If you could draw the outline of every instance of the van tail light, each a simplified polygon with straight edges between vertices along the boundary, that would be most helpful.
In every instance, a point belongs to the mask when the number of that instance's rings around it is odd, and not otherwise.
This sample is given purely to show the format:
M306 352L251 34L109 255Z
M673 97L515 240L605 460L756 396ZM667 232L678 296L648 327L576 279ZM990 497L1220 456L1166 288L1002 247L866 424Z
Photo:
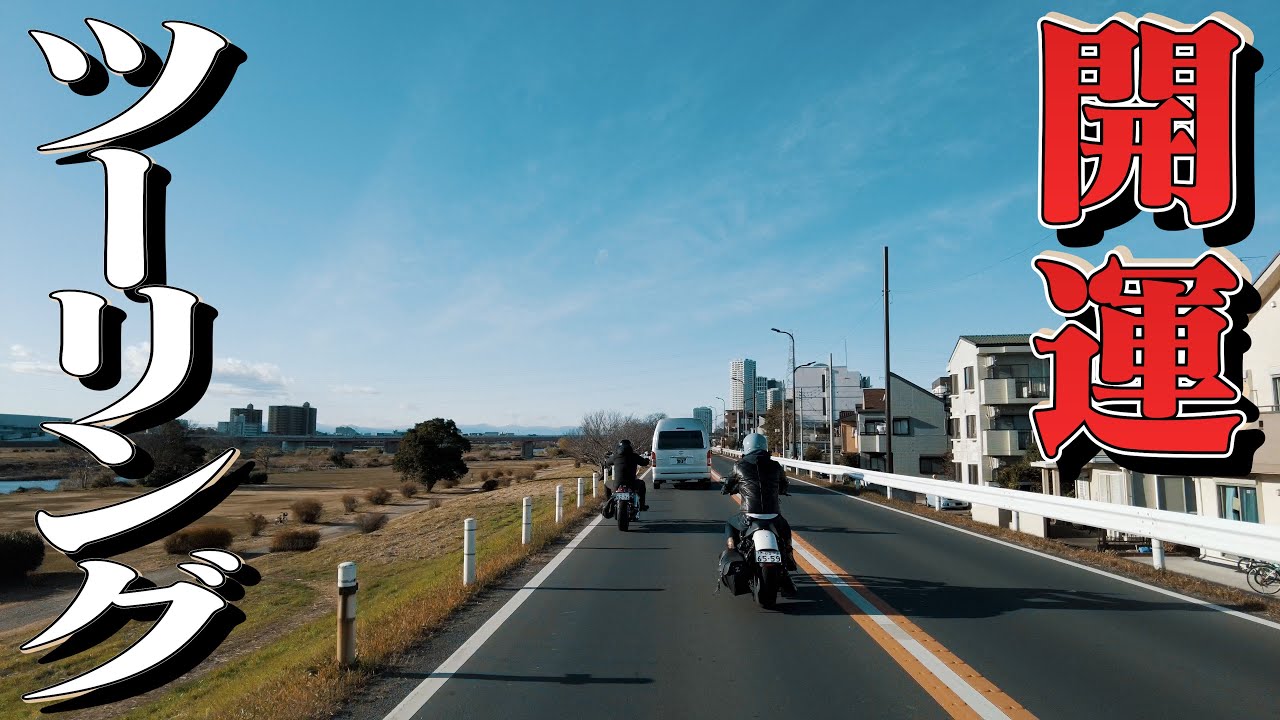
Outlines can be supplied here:
M707 452L707 465L710 466L711 464L712 455L712 451L709 449Z

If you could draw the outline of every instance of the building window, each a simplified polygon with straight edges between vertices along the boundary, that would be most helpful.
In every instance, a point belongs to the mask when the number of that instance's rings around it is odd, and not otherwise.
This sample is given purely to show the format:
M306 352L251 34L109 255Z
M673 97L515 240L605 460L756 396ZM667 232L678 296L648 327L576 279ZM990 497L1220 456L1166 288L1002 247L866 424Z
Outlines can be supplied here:
M1259 519L1258 514L1256 488L1252 487L1229 485L1219 485L1220 517L1226 519L1258 523Z
M977 438L977 415L967 415L965 419L966 423L966 433L965 437L970 438Z
M1279 411L1280 411L1280 376L1272 376L1273 396L1273 409Z
M953 396L959 396L959 391L958 374L951 374L950 377L950 394ZM1280 399L1276 402L1280 403Z
M952 417L948 419L948 438L960 438L959 429L960 418Z
M970 390L974 389L974 372L975 368L972 365L964 368L964 390Z
M939 457L934 457L922 456L919 460L919 471L921 475L946 475L946 463L944 459Z
M885 457L882 455L867 455L867 470L884 472L887 471L887 467Z
M1180 476L1157 476L1157 490L1160 507L1167 510L1193 514L1197 513L1197 508L1195 484L1190 477Z
M893 418L893 434L904 436L910 434L910 418Z
M968 484L979 484L978 464L970 464L967 466L968 470Z
M869 435L881 435L885 434L885 424L883 420L866 420L864 427L864 434Z

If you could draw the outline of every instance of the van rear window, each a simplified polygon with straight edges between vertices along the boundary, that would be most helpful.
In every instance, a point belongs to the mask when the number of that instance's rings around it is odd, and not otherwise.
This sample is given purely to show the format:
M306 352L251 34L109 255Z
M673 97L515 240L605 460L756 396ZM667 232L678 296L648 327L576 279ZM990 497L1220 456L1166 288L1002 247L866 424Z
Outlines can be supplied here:
M694 430L659 431L657 449L661 450L684 449L702 449L704 441L702 432Z

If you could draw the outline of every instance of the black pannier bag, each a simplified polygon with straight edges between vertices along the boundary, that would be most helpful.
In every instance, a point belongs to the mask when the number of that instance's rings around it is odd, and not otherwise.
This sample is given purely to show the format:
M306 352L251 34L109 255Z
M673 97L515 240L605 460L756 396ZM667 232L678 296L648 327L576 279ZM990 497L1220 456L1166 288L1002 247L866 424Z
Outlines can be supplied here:
M721 555L719 560L721 583L732 591L735 596L746 594L750 592L745 559L737 550L726 549Z

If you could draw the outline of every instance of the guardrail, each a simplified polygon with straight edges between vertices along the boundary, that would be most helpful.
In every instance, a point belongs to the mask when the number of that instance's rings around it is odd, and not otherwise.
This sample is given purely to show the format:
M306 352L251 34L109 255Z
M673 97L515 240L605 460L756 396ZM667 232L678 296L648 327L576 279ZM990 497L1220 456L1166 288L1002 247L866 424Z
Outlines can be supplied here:
M1150 538L1154 541L1169 542L1280 563L1280 527L1147 508L941 480L926 479L844 466L774 457L784 467L815 472L834 477L850 476L864 483L957 500ZM731 457L741 457L741 452L717 448L718 453Z

